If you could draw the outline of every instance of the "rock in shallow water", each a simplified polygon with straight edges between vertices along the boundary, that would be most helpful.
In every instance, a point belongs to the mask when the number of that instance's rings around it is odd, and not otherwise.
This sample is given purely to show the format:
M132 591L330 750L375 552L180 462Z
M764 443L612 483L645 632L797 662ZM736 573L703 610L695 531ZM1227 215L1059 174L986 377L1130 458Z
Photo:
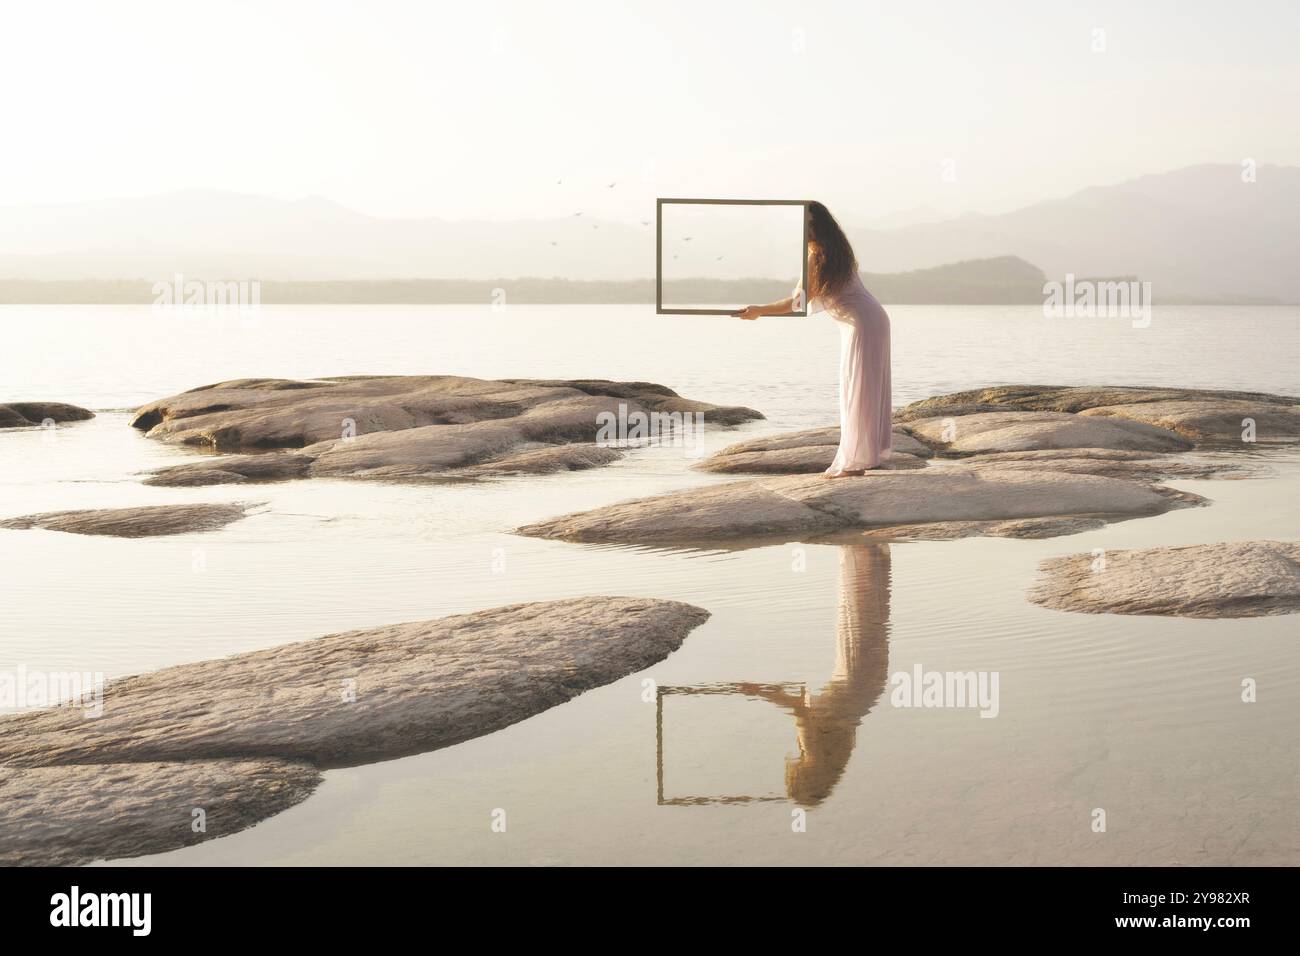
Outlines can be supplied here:
M697 464L698 470L716 473L749 474L804 474L825 472L833 462L840 436L838 426L775 435L739 442L725 448ZM933 454L930 448L903 431L895 429L893 436L893 455L881 466L887 470L924 467L924 460Z
M1014 469L986 474L955 468L908 471L871 471L862 476L829 480L819 476L767 478L721 484L617 504L543 521L517 529L520 534L573 541L633 544L703 544L757 538L803 538L842 530L892 527L937 522L996 522L1041 518L1088 517L1112 520L1162 513L1173 508L1203 503L1199 497L1119 479Z
M1173 458L1200 443L1243 450L1300 438L1300 398L1262 393L1121 387L999 386L933 397L895 411L894 449L902 455L887 468L920 467L919 459L962 457L982 465L1013 460L1010 456L1031 456L1039 469L1140 478L1171 477L1205 477L1231 472L1231 466L1212 463L1183 464ZM839 439L839 428L821 428L768 436L733 444L695 466L700 470L736 474L802 474L822 471L829 466Z
M271 759L124 763L12 768L0 766L0 865L76 866L99 859L114 859L161 852L235 833L306 799L318 785L322 774L310 765ZM195 809L201 811L205 831L194 832Z
M48 421L59 423L88 420L94 417L94 413L78 406L55 402L14 402L0 404L0 428L25 427L39 426Z
M79 510L45 513L0 520L0 528L19 530L36 528L78 534L136 538L171 535L218 530L246 516L254 504L244 503L201 503L91 510Z
M586 444L549 446L519 451L480 465L474 465L459 470L454 474L467 479L513 475L536 475L567 471L579 471L611 463L620 459L623 454L622 450Z
M904 525L867 531L863 536L868 538L898 541L924 541L947 540L976 536L1036 539L1075 534L1103 527L1107 523L1106 519L1088 516L1031 518L1000 521L944 521L913 525Z
M1252 617L1300 612L1300 542L1249 541L1137 550L1107 551L1099 558L1091 553L1046 559L1039 567L1043 579L1028 593L1031 600L1046 607L1065 611L1216 618Z
M1265 393L1137 386L1075 386L1009 385L984 388L938 396L915 402L895 412L895 422L911 423L919 420L1011 411L1074 413L1086 416L1114 417L1145 423L1174 432L1191 441L1242 444L1243 419L1254 420L1257 441L1264 442L1300 439L1300 397Z
M214 660L178 666L110 683L105 692L102 717L87 720L78 709L63 708L19 715L0 721L0 762L11 766L260 757L269 756L307 761L323 767L360 764L438 748L497 730L666 658L709 613L697 607L672 601L600 596L501 607L469 614L342 633Z
M306 477L313 459L308 456L284 452L271 452L263 454L222 456L165 468L154 473L143 482L149 485L171 487L192 487L249 482L267 482Z
M483 477L501 474L545 473L563 468L593 467L612 459L610 454L592 454L605 420L623 421L632 430L637 415L646 415L658 430L695 426L697 414L708 426L727 427L763 417L759 412L743 407L713 405L684 398L662 385L591 380L557 381L513 380L490 381L453 375L344 378L305 382L260 379L229 382L200 388L139 408L132 424L157 440L206 446L222 452L294 448L308 462L303 467L297 458L256 472L250 462L215 459L168 468L150 480L154 483L204 483L206 471L213 482L318 477L372 478L398 480L426 477ZM586 446L584 451L524 457L542 446ZM490 466L508 460L501 469Z
M1098 448L1160 452L1186 451L1193 445L1173 432L1143 422L1089 417L1067 412L1011 412L989 412L912 420L907 427L914 436L950 454L958 455L1055 449Z
M1220 454L1213 456L1168 454L1095 448L1079 448L980 454L959 459L958 467L981 470L1012 469L1049 470L1060 473L1091 474L1109 477L1154 481L1172 478L1242 478L1252 474L1251 462L1244 462L1240 459L1228 460Z
M710 615L703 609L674 601L602 596L507 606L453 617L354 631L120 679L106 686L98 718L70 706L0 717L0 863L65 864L158 852L239 830L305 799L319 781L319 769L378 761L443 747L497 730L662 660ZM190 813L197 806L207 813L208 833L193 834Z

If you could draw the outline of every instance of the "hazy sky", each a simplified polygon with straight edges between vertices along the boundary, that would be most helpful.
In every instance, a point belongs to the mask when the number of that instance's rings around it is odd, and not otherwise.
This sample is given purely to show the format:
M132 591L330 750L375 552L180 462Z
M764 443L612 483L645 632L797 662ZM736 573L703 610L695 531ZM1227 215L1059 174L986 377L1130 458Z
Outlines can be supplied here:
M1203 162L1300 164L1299 4L1292 2L871 2L604 0L597 2L140 2L42 2L6 2L0 43L0 203L86 200L197 187L235 190L291 198L318 194L374 215L498 219L587 213L631 220L648 216L655 195L821 198L852 222L920 206L994 212L1089 186ZM1104 30L1105 52L1092 52L1097 29Z

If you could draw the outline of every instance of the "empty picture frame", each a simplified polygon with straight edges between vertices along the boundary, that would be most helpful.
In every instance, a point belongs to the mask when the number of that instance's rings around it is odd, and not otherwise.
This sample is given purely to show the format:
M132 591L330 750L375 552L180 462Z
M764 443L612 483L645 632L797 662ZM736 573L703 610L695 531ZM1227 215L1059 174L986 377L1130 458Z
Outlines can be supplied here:
M808 289L806 250L809 238L808 200L676 198L659 198L656 202L656 313L686 315L736 315L744 306L779 300L794 291L788 275L754 275L755 256L780 259L756 268L763 271L785 270L787 248L789 272L801 275L799 288ZM683 231L673 219L693 219L696 227L685 230L697 234L708 222L709 207L738 207L725 223L733 236L744 235L742 244L727 241L728 229L714 229L714 247L708 248L709 236L679 234ZM705 275L682 275L683 268L689 271L724 261L729 252L749 253L750 274L734 274L728 278ZM737 228L737 222L744 219L745 207L774 207L778 215L750 223L748 228ZM808 306L806 293L796 304L799 308L784 315L807 316ZM741 301L716 301L731 294L747 293L760 297ZM731 268L746 269L744 262L736 262ZM775 230L781 235L767 235Z
M710 795L684 794L670 796L665 793L665 738L664 723L665 697L679 695L689 697L711 697L724 696L753 699L752 694L740 683L724 683L711 685L680 686L660 685L656 686L656 756L657 804L661 806L694 806L727 804L731 805L788 801L788 795L784 793ZM779 687L802 695L806 693L806 686L802 684L765 685Z

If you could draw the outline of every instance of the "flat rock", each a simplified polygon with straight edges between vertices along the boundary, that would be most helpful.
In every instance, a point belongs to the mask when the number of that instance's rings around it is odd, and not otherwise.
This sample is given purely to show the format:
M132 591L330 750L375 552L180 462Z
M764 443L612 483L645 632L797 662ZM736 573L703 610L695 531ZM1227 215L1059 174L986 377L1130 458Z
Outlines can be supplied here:
M724 455L716 455L695 465L698 470L724 474L819 474L825 472L833 462L838 446L809 446L760 452L741 452ZM873 470L904 470L926 467L926 458L895 451Z
M0 766L0 865L76 866L100 859L115 859L167 851L243 830L304 800L317 787L322 774L307 764L271 759L95 764L16 768ZM193 831L195 809L202 809L205 831Z
M1107 522L1104 518L1081 516L1032 518L1004 521L945 521L913 525L903 525L864 532L864 537L898 541L923 541L948 540L976 536L1036 539L1070 535L1103 527Z
M624 399L586 395L549 402L539 408L529 409L508 422L488 421L464 424L426 426L400 431L378 432L319 443L304 448L301 453L315 458L309 473L315 477L386 478L398 479L422 475L434 475L470 466L486 464L515 455L522 446L534 447L538 444L574 443L596 448L597 416L607 412L614 414Z
M858 528L881 528L944 522L1000 522L1044 518L1092 518L1112 520L1156 514L1178 507L1203 503L1203 499L1156 486L1113 478L1016 469L990 472L950 468L907 471L871 471L862 476L830 480L809 476L752 479L630 501L539 522L517 529L520 534L573 541L636 544L697 544L779 536L786 540Z
M954 393L917 401L895 412L895 421L904 422L1005 411L1059 412L1139 421L1172 431L1192 441L1242 445L1243 418L1255 420L1257 441L1264 442L1300 439L1300 397L1267 393L1156 387L1005 385Z
M624 455L621 449L585 444L548 446L512 453L484 464L471 466L449 473L457 477L479 478L518 475L539 475L570 471L579 471L601 466L618 460Z
M598 443L603 415L626 421L639 414L654 417L663 429L682 426L685 416L702 415L704 423L723 428L763 417L758 411L736 406L719 406L688 399L654 383L601 381L485 380L454 376L397 376L298 381L271 379L238 380L204 387L154 402L138 410L132 424L157 440L208 447L221 452L293 449L298 456L252 474L247 462L202 461L157 472L155 483L196 483L312 477L333 477L408 480L463 472L459 477L476 477L470 469L481 468L481 476L538 473L604 464L618 457ZM543 453L542 446L586 445L588 451Z
M47 420L59 423L87 420L94 417L94 413L78 406L55 402L14 402L0 404L0 428L41 426Z
M1300 437L1300 405L1285 405L1246 400L1221 400L1173 400L1105 406L1080 412L1084 416L1108 416L1143 421L1168 429L1205 444L1225 444L1246 447L1253 443L1267 444L1293 441ZM1250 443L1243 439L1248 422L1252 424L1253 437Z
M1238 460L1229 461L1221 457L1192 456L1096 448L1078 448L978 454L960 459L957 467L981 469L1014 468L1084 474L1152 481L1173 478L1243 477L1253 473Z
M1186 451L1193 444L1172 431L1139 421L1091 417L1063 412L1010 411L1006 412L981 412L958 416L914 419L907 425L912 434L950 454L960 455L1052 449L1099 448L1156 452Z
M349 632L121 679L106 685L102 715L88 720L79 709L65 707L24 713L0 719L0 764L11 767L275 758L307 762L323 768L367 763L439 748L495 731L664 659L709 613L697 607L667 600L598 596L502 607L469 614Z
M85 535L101 535L134 538L171 535L218 530L244 517L254 505L246 503L197 503L94 510L79 510L44 513L0 520L0 528L19 530L36 528Z
M747 474L800 474L824 472L832 464L840 438L840 430L838 426L781 434L739 442L725 448L695 465L698 470L716 473ZM902 430L895 428L893 436L893 454L880 466L887 470L924 467L924 460L934 455L929 447Z
M1300 612L1300 542L1249 541L1164 548L1104 552L1102 566L1092 554L1069 555L1040 562L1041 579L1029 593L1030 600L1049 608L1068 611L1215 618L1237 618Z
M1144 480L1248 475L1249 469L1220 460L1177 458L1200 444L1248 449L1256 446L1242 440L1243 422L1251 420L1259 444L1300 438L1300 398L1265 393L1136 387L998 386L920 400L895 412L894 449L903 456L885 468L918 467L917 459L960 458L980 467L1020 467ZM735 474L798 474L824 471L832 461L840 430L832 427L773 435L735 443L696 465L699 470Z
M272 482L306 477L313 460L310 456L284 452L269 452L260 454L217 456L207 459L164 468L153 473L143 481L148 485L174 487L190 487L253 482Z
M580 542L604 542L632 544L715 542L743 538L827 533L845 528L845 522L832 514L824 513L766 486L766 480L748 480L704 487L653 497L638 499L542 521L517 529L523 535ZM801 479L807 481L827 481L819 477Z
M1139 387L998 386L932 397L895 411L894 451L917 458L948 457L979 458L982 465L1014 461L1010 456L1043 453L1032 459L1021 459L1052 470L1154 480L1166 477L1205 477L1234 474L1233 466L1224 463L1179 461L1172 456L1192 449L1198 444L1251 448L1242 438L1245 420L1253 421L1257 443L1300 439L1300 398L1266 393ZM736 474L796 474L820 472L830 465L839 439L839 428L831 427L780 434L735 443L694 466L703 471ZM889 468L917 466L913 458L904 458Z

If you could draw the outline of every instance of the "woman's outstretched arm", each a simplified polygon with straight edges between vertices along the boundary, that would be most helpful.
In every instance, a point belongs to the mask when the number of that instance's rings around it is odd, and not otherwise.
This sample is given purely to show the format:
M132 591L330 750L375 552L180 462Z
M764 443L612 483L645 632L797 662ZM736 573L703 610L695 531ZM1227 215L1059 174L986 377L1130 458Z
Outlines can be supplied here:
M750 305L734 315L744 320L754 320L761 316L781 315L788 314L794 310L794 296L763 305Z

